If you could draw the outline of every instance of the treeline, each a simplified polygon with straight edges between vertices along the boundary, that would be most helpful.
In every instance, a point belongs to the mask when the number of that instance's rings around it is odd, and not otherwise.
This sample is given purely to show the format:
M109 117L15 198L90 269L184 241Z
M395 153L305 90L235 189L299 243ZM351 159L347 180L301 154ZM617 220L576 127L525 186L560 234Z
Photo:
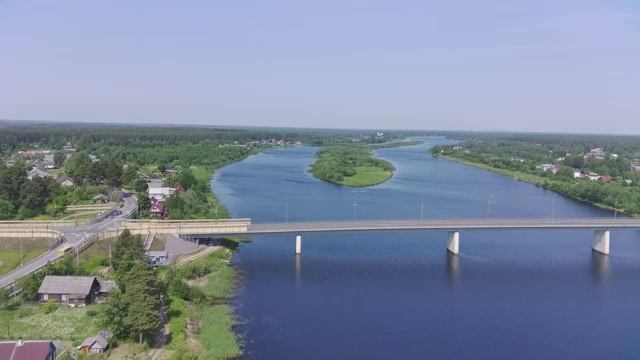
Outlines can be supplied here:
M316 146L347 141L354 139L364 143L374 143L416 134L412 132L390 132L383 137L377 137L375 131L361 130L333 130L317 129L309 130L281 128L227 128L189 125L179 126L100 124L76 123L49 123L0 121L0 152L24 149L38 144L43 148L59 149L70 142L80 150L94 151L102 147L113 147L158 148L164 146L179 146L198 143L225 144L236 142L265 141L273 140L289 142L300 141L308 145Z
M323 180L335 183L341 183L345 177L355 176L356 172L356 168L368 166L380 168L386 171L393 171L394 167L391 163L374 157L372 151L369 147L362 145L342 144L323 147L317 151L316 155L318 159L311 167L311 171L313 175Z

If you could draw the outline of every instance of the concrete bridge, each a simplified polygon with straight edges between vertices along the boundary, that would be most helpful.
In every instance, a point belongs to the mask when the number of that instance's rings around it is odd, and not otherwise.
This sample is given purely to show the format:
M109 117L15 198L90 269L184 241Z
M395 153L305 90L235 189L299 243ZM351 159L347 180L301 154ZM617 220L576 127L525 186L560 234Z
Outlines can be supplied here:
M320 232L388 231L413 230L449 230L447 249L454 254L458 254L460 250L460 230L506 229L590 229L594 231L594 236L592 246L593 250L609 255L610 243L610 229L626 228L635 229L640 229L640 219L634 218L592 218L570 219L439 219L413 220L365 220L343 221L321 221L274 223L252 223L250 218L244 219L210 220L165 221L123 220L121 224L121 229L128 229L132 232L141 234L154 233L169 233L181 235L222 236L291 233L295 234L295 252L300 255L302 247L302 234Z

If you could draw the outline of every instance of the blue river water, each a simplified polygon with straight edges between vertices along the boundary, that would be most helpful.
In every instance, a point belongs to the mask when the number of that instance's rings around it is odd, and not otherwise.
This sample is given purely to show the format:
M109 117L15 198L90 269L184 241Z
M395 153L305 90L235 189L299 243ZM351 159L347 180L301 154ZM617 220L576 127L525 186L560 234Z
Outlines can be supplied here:
M421 231L303 234L302 256L294 256L294 235L253 236L251 243L243 244L233 262L240 275L234 304L241 322L237 330L244 338L246 359L542 359L591 359L640 358L640 231L612 230L611 256L591 253L592 230L486 230L461 232L459 256L446 253L447 232ZM315 148L305 147L270 150L219 170L214 176L213 189L234 217L250 217L255 222L368 218L603 217L615 214L571 200L532 185L468 166L429 156L428 147L451 142L445 138L429 137L421 145L376 150L378 156L392 162L397 169L392 179L378 186L358 189L333 185L313 178L307 170L314 160Z

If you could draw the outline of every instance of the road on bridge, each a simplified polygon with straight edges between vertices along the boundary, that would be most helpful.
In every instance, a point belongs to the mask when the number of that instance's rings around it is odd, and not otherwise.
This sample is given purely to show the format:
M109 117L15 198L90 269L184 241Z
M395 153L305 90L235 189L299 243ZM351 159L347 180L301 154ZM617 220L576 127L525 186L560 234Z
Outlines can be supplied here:
M581 229L639 228L640 228L640 218L613 218L549 219L504 219L437 219L415 220L365 220L343 221L322 221L275 223L253 223L249 225L246 234L293 233L357 231L404 230L427 230L504 229L556 229L560 228Z

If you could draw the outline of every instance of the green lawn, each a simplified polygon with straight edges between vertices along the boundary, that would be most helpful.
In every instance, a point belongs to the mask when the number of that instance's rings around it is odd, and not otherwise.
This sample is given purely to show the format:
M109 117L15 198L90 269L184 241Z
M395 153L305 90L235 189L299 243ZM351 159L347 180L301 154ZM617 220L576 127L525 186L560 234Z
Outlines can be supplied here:
M48 239L0 239L0 276L14 269L20 265L20 242L22 242L22 262L26 263L48 250Z
M348 177L344 177L342 184L344 185L358 187L370 186L382 183L389 179L393 175L392 172L383 169L379 167L368 166L356 167L356 175Z
M0 310L0 339L56 339L72 341L75 344L80 342L88 336L94 335L100 330L97 317L87 315L87 310L97 311L100 305L92 305L82 308L73 308L65 305L61 305L54 311L46 315L42 306L33 304L22 305L16 310Z

